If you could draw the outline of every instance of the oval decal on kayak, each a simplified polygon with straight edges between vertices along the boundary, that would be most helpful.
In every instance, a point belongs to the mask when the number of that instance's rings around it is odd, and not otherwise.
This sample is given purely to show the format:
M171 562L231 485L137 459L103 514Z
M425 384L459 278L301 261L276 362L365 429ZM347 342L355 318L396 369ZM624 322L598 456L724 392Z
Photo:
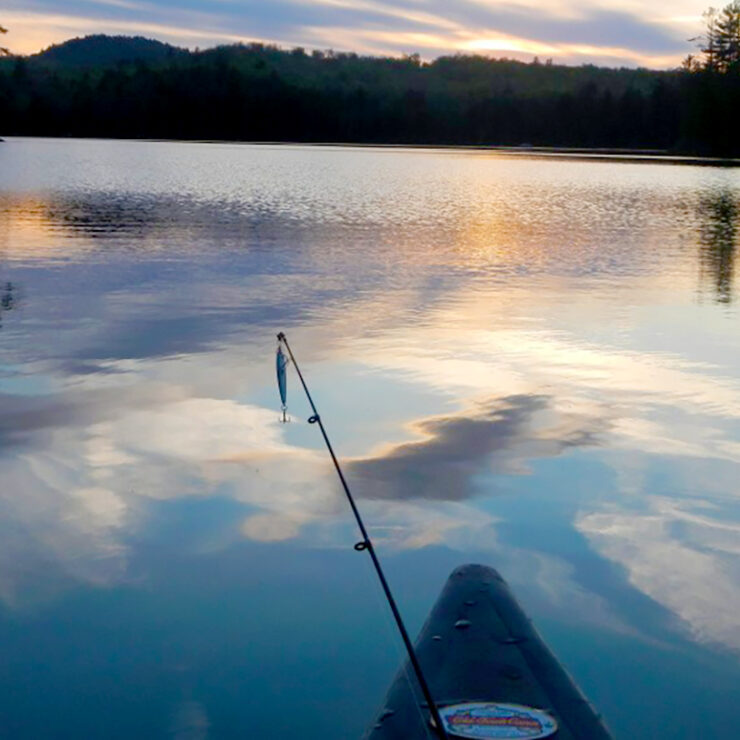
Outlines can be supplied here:
M516 704L481 702L471 702L442 707L439 711L448 733L457 738L495 738L502 739L521 738L532 739L549 737L557 731L557 722L552 716L542 710Z

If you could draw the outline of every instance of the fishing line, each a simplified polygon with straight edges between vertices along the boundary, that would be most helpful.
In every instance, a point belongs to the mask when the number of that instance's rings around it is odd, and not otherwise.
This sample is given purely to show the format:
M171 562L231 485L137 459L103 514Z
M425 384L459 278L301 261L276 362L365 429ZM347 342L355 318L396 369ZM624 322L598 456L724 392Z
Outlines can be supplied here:
M441 740L449 740L446 730L420 665L411 641L373 545L334 451L327 433L302 374L293 354L285 334L281 332L276 336L279 343L277 365L278 382L284 415L287 396L286 370L287 362L280 361L281 355L285 359L282 349L283 344L295 369L312 410L313 414L308 420L308 424L317 424L319 428L363 539L353 546L357 552L367 551L370 557L405 647L410 662L422 693L427 704L437 733Z

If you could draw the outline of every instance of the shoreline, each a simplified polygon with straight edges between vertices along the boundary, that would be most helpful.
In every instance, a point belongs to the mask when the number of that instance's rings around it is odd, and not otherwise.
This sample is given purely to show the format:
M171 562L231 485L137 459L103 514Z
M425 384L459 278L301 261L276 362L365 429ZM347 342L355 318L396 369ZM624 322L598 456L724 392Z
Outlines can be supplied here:
M266 141L205 139L136 138L41 136L14 135L8 138L0 138L0 142L9 143L14 139L29 139L63 141L100 141L231 145L284 147L305 147L349 149L405 150L494 153L499 153L508 155L547 158L556 157L594 161L628 162L635 163L656 163L699 166L740 167L740 158L725 158L673 153L668 150L652 149L633 149L613 147L592 148L514 145L450 144L419 144L336 142Z

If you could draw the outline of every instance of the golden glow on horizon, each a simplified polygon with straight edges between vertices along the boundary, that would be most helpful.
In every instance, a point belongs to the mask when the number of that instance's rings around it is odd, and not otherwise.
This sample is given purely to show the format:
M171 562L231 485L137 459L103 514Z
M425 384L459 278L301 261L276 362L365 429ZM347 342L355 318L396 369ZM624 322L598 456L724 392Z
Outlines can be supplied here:
M527 59L533 55L552 57L556 63L576 64L591 63L609 65L628 64L656 68L675 67L692 47L687 41L686 50L675 54L645 51L617 44L560 42L556 37L546 40L509 33L503 28L469 25L456 16L447 16L419 1L413 9L394 6L382 0L317 0L309 3L295 0L297 6L312 7L319 5L329 11L363 13L388 19L386 24L345 26L328 19L326 24L290 25L290 10L286 11L284 28L273 36L239 34L233 17L213 12L173 9L167 20L158 21L155 14L157 5L129 0L100 0L95 4L131 11L129 18L88 17L70 12L47 13L9 10L3 12L3 23L11 29L6 40L12 51L21 54L34 53L50 45L76 37L96 33L144 35L191 48L227 43L258 41L289 47L328 48L377 55L399 55L403 53L419 53L428 60L444 54L474 53ZM623 13L648 27L675 33L677 38L700 33L702 5L696 0L682 0L663 12L651 7L649 17L644 15L644 7L629 0L613 0L597 9L599 13ZM588 9L562 0L554 0L545 7L526 0L514 9L491 0L479 0L475 3L483 11L501 9L501 14L540 13L557 23L569 19L575 22L588 18ZM400 22L416 24L417 30L396 30ZM255 28L245 17L244 29Z

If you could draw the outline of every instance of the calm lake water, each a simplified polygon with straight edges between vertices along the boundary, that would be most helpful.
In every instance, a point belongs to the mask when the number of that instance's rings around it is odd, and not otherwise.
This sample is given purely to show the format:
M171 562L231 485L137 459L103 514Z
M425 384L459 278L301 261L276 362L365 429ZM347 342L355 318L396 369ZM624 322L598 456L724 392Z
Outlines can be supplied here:
M453 566L477 561L499 568L555 652L619 738L738 737L740 692L740 342L736 256L740 235L740 169L473 152L12 139L0 148L0 736L15 738L353 738L368 726L403 656L366 557L351 550L358 537L294 375L289 375L289 424L281 425L274 376L275 333L286 330L358 497L411 631L416 634Z

